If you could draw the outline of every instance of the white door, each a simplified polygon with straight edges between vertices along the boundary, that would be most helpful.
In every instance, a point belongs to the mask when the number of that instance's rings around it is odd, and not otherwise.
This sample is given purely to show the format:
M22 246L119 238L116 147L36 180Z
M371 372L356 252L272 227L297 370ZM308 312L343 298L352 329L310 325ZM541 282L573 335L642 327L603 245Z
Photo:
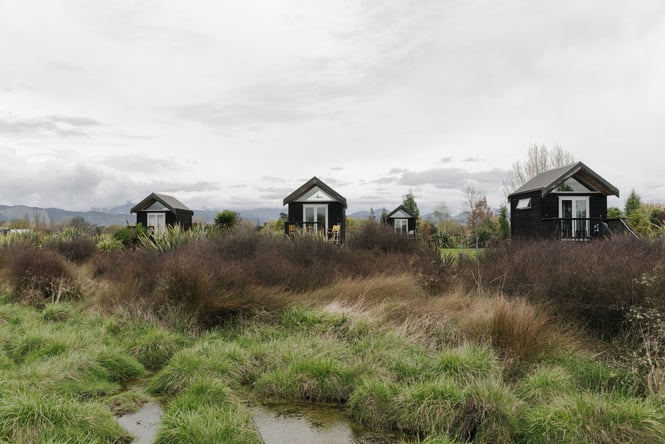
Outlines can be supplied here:
M573 196L575 197L560 197L560 205L559 212L562 226L562 238L567 239L584 239L588 238L590 234L589 229L590 225L589 216L589 197Z
M147 218L147 224L150 229L155 233L163 233L166 227L165 218L165 213L148 213Z
M325 233L327 228L328 212L328 205L303 205L303 219L306 230L316 233L321 232Z
M404 235L408 234L408 219L395 219L394 221L394 225L395 231L399 233Z

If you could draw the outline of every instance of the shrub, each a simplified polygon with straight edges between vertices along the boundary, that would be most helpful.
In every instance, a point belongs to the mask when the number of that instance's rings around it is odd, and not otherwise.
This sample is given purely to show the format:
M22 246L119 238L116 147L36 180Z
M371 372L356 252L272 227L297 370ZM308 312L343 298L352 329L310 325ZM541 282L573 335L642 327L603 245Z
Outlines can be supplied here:
M412 253L416 252L419 247L419 241L413 238L396 234L393 228L387 225L368 222L363 225L359 230L349 235L347 240L347 244L349 248L360 250L376 250L384 252L393 252Z
M50 245L51 248L58 252L67 259L76 263L82 263L89 259L96 251L97 247L95 243L91 238L79 237L69 240L60 240L55 242Z
M69 270L62 256L49 250L39 249L20 249L13 251L14 255L10 256L9 279L14 287L16 297L27 299L37 297L36 302L48 298L55 300L79 296L75 279Z
M113 237L124 245L129 247L133 247L139 244L141 235L146 235L149 233L148 228L144 226L140 223L135 226L129 226L123 227L119 229L113 233Z
M102 234L99 238L97 242L97 248L102 251L107 252L113 251L123 247L122 241L110 235L106 234Z
M660 264L665 263L665 242L618 237L607 241L598 241L585 243L545 241L537 242L513 242L479 255L477 263L464 264L459 276L467 289L497 290L508 295L516 295L548 307L551 314L555 313L562 318L575 320L601 336L612 337L620 333L626 307L642 304L648 296L660 301L659 309L665 309L665 301L660 297L665 291L665 275L657 271ZM648 285L640 283L647 277Z

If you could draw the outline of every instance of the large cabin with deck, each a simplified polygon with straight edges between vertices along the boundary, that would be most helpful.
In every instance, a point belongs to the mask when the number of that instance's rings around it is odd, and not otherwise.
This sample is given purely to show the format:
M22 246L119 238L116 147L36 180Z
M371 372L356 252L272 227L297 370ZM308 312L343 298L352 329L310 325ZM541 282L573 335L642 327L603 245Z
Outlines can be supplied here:
M619 196L619 190L583 163L577 162L572 164L538 174L507 197L510 204L511 238L516 239L542 239L585 240L605 236L611 232L611 224L607 217L607 196Z

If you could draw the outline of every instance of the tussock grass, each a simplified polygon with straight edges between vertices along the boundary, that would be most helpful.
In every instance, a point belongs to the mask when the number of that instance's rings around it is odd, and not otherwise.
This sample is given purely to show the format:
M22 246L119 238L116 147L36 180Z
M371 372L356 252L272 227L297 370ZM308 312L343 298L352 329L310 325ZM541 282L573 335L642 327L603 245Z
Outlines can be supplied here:
M223 404L219 405L213 404L205 404L194 409L169 409L163 417L156 441L157 444L181 444L190 443L195 444L207 442L212 443L245 444L259 444L263 442L254 428L250 413L243 406Z
M183 392L187 389L199 378L205 377L216 378L225 378L231 384L236 383L240 378L242 371L241 366L251 365L251 358L247 352L234 343L228 343L214 334L201 340L191 347L180 350L172 357L167 366L160 371L151 381L148 387L148 391L156 394L174 396Z
M128 433L121 428L111 415L108 409L100 404L93 402L80 402L79 400L35 393L16 393L12 396L4 396L0 401L0 438L9 442L18 443L82 442L125 442L129 440Z
M454 349L447 349L440 352L435 358L434 371L437 373L453 376L457 381L472 380L479 377L486 377L495 376L501 372L499 361L491 350L487 347L469 343Z
M184 339L165 329L153 324L144 325L138 326L134 325L134 331L130 334L126 335L126 340L129 346L129 353L139 361L147 370L158 370L168 363L171 358L184 344Z
M516 388L516 393L520 398L529 403L545 403L557 396L574 392L577 388L573 375L561 366L550 366L544 365L537 368L532 372L524 377L519 383Z
M588 393L574 393L555 397L547 403L530 408L521 415L522 420L520 425L521 441L535 443L569 442L584 443L616 443L637 442L652 443L665 441L665 412L662 403L632 398L619 398L604 394Z

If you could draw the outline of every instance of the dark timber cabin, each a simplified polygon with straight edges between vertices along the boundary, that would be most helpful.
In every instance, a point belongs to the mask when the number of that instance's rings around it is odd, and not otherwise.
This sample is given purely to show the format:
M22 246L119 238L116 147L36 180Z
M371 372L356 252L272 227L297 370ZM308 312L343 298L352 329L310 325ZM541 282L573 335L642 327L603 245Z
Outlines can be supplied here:
M394 228L395 232L402 235L415 236L416 234L416 223L417 219L415 215L402 205L401 205L386 215L386 223Z
M508 198L510 203L511 237L515 239L541 239L586 240L611 233L607 218L607 196L613 195L619 197L619 190L580 161L573 164L540 173L512 193Z
M283 201L283 205L288 205L288 219L285 223L285 231L287 235L291 236L298 232L314 234L335 242L343 242L345 238L345 224L347 200L317 177L313 177L289 195Z
M137 213L137 222L147 227L153 232L159 233L164 231L167 226L179 225L184 229L190 229L192 225L192 221L193 211L191 210L177 199L168 195L156 193L152 193L131 209L131 213Z

